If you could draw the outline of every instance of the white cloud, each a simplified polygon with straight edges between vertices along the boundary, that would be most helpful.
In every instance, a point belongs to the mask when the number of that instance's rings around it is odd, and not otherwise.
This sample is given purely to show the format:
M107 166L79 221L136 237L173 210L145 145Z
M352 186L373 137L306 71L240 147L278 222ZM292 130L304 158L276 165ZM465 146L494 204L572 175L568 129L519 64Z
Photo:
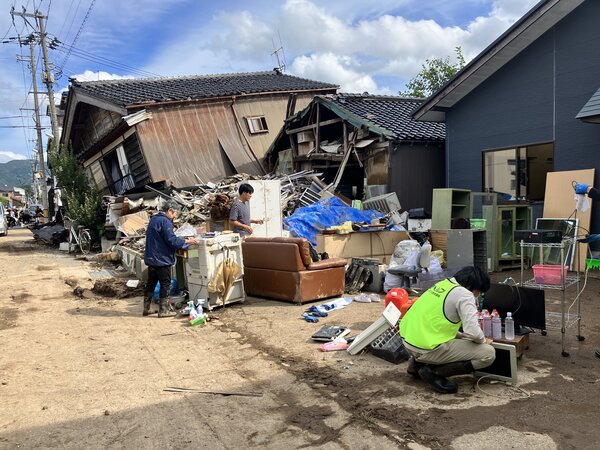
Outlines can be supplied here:
M0 163L4 163L9 161L12 160L23 160L27 159L25 156L11 151L0 151Z
M104 71L100 71L94 72L90 70L86 70L82 73L70 76L77 79L77 81L94 81L107 80L120 79L133 78L133 76L124 75L124 76L109 73Z
M351 57L335 55L331 53L324 54L314 54L310 56L302 56L295 59L290 70L295 74L302 77L311 79L339 84L341 91L352 93L361 93L365 92L374 93L380 93L376 83L369 75L361 71L355 60Z

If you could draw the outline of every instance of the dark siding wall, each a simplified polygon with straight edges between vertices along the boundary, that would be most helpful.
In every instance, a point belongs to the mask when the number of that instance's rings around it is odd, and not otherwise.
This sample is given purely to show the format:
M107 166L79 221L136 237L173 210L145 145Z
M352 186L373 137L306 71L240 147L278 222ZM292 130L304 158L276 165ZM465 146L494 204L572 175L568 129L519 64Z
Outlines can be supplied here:
M389 191L397 193L403 210L422 207L431 212L432 198L432 189L444 187L445 183L444 169L445 165L443 143L430 143L426 144L392 144L390 150Z
M482 150L543 142L555 142L554 171L595 168L600 171L600 125L583 123L574 117L600 85L600 1L588 0L540 38L459 103L447 113L447 134L448 186L476 190L482 190ZM597 201L591 225L597 230L600 225L600 205Z

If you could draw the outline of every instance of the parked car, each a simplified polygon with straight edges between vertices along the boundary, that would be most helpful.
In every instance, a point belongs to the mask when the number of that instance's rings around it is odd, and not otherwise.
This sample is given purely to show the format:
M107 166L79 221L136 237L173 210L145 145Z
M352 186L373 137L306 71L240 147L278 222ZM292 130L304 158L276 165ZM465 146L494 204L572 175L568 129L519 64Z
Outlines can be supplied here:
M2 203L0 203L0 236L3 236L7 235L8 231L8 225L7 216L8 214Z
M36 217L37 213L38 209L39 210L43 211L43 206L38 204L33 204L28 206L28 210L31 217Z

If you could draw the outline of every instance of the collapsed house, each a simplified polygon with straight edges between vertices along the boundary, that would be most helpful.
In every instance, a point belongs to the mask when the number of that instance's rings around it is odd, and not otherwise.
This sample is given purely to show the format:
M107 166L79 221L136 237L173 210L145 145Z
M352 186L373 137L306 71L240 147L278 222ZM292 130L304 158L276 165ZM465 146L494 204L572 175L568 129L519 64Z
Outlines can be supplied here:
M273 139L273 130L278 130L294 104L301 108L308 104L314 95L336 93L337 86L274 72L246 73L168 78L134 79L84 82L73 79L67 95L60 104L64 114L63 131L60 142L64 147L69 146L86 171L91 182L103 193L115 195L153 183L163 182L169 185L183 187L219 180L238 173L257 175L266 174L263 158Z
M359 199L385 193L397 192L403 209L420 208L431 209L432 189L445 186L445 159L444 155L445 127L443 123L420 122L413 119L411 113L423 103L422 99L362 94L317 95L308 106L295 115L288 118L268 152L266 157L269 167L281 173L289 173L302 170L314 170L322 173L325 182L349 199Z

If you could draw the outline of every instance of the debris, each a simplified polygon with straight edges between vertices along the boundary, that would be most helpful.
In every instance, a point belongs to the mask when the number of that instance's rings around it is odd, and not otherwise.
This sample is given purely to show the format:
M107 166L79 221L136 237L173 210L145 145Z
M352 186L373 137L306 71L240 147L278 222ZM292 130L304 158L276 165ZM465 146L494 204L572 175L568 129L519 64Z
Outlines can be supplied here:
M126 286L130 288L134 288L138 287L139 283L139 280L135 279L131 279L126 282Z
M264 395L260 392L254 392L250 391L246 392L232 391L204 391L192 388L168 387L162 390L166 392L190 393L209 394L213 395L232 396L242 396L257 397L261 397Z

